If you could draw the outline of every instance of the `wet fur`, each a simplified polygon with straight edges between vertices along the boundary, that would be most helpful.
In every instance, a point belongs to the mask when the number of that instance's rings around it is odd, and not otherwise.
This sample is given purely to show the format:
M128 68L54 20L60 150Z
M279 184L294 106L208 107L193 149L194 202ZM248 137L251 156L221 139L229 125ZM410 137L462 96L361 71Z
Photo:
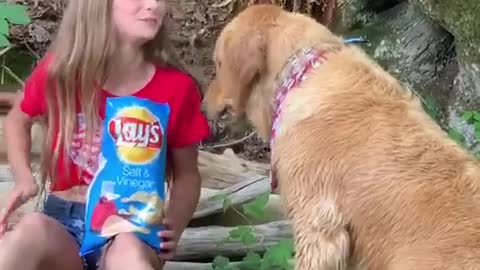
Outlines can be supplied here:
M246 116L265 140L269 140L271 125L271 105L274 98L276 78L288 57L301 48L311 46L331 50L328 61L309 74L307 79L288 95L274 148L275 154L274 164L279 182L279 191L283 200L287 216L292 222L297 255L295 269L306 270L345 269L397 270L412 269L480 269L480 171L477 161L450 139L424 111L419 100L358 48L342 44L342 40L307 16L285 12L276 6L258 5L247 9L227 24L219 36L215 48L216 75L206 93L206 106L209 116L214 119L227 110L233 122Z

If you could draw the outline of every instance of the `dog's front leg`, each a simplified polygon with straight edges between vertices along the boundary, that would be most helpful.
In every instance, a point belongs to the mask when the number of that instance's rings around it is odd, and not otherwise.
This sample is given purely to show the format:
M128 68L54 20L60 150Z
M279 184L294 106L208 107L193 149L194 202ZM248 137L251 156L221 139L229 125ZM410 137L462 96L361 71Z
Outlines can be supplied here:
M289 202L290 206L290 214L294 235L296 254L295 270L347 270L350 246L350 238L346 228L346 221L340 212L334 200L323 198L319 195L300 203L300 196L296 197L297 199Z

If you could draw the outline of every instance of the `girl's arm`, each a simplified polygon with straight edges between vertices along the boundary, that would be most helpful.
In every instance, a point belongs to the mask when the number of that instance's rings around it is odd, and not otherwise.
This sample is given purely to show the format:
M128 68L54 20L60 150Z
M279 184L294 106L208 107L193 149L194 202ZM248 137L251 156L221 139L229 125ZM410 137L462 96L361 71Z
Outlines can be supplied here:
M175 236L178 240L191 219L198 203L201 190L201 179L197 164L198 151L196 145L179 148L172 150L172 158L174 174L174 178L171 190L170 199L168 204L168 208L166 212L166 218L172 227L171 229L175 232Z
M32 121L30 117L23 112L20 108L19 102L15 102L12 108L6 117L4 124L4 135L8 161L16 184L25 184L29 185L34 184L34 180L30 166L31 134Z
M15 183L14 188L10 191L9 195L4 203L4 207L0 213L0 238L6 231L10 214L14 211L29 199L35 196L38 192L38 187L32 174L30 163L30 155L31 137L30 132L32 123L29 117L21 111L18 101L9 112L4 123L4 132L5 142L9 164Z

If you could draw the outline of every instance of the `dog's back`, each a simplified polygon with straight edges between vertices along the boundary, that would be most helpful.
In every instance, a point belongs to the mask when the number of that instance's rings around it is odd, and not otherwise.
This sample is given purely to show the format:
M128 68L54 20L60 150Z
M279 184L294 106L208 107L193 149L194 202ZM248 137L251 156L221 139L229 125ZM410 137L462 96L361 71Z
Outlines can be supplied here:
M369 269L480 269L480 181L480 170L477 161L448 137L446 133L424 112L420 102L412 93L402 88L398 82L356 48L349 48L329 56L329 60L310 75L303 85L290 95L284 114L284 123L293 123L283 138L278 140L279 150L282 154L283 171L297 172L301 169L303 174L310 174L307 178L321 182L330 179L338 183L317 183L317 187L328 185L337 187L340 211L346 215L349 223L354 258ZM298 186L298 193L311 192L321 194L320 190L312 189L306 190L305 185L289 178L291 188Z

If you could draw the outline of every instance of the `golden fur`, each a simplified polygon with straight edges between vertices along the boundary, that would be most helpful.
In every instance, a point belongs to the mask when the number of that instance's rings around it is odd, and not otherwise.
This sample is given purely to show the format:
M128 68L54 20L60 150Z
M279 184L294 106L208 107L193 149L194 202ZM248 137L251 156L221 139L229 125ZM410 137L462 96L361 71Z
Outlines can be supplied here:
M286 213L292 224L296 248L296 269L305 270L344 269L388 269L393 270L416 269L480 269L480 171L477 161L448 137L424 111L419 100L357 47L343 44L341 39L313 20L303 15L290 13L272 5L256 5L246 9L229 23L219 35L214 52L217 73L206 94L206 109L211 118L228 115L232 123L246 116L265 140L269 139L271 131L271 106L276 88L277 76L288 58L299 49L313 46L330 51L327 62L309 73L307 79L287 96L278 133L273 149L275 153L274 164Z

